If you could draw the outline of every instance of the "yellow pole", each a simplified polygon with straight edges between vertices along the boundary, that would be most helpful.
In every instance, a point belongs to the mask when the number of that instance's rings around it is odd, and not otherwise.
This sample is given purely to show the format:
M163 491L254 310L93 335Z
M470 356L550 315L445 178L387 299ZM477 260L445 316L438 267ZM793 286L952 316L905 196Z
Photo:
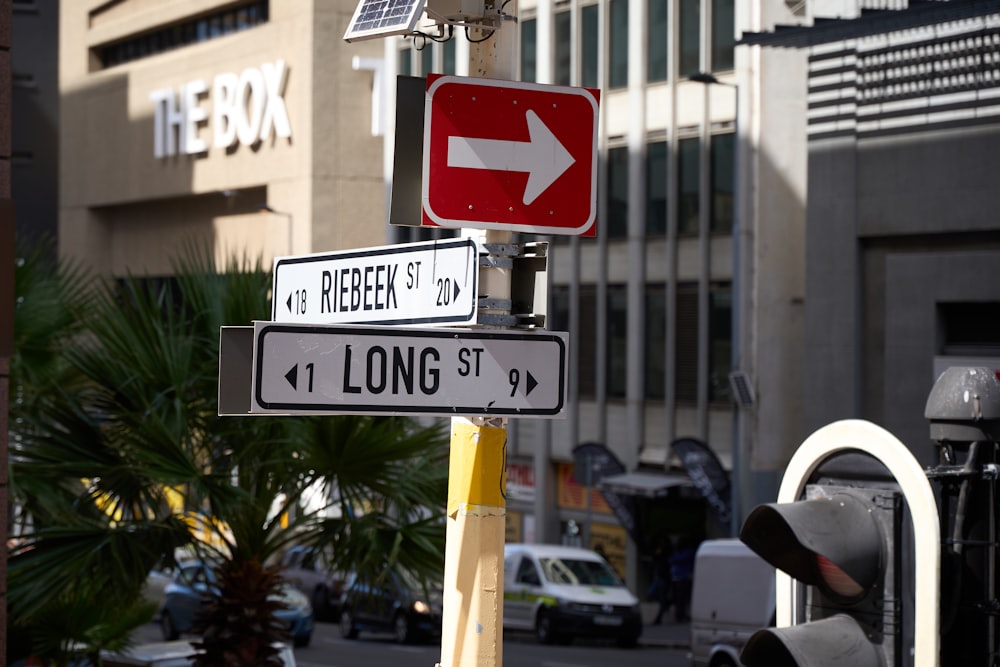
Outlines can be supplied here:
M474 423L466 418L453 418L452 423L445 563L441 667L493 667L502 665L503 559L505 528L505 502L506 428Z
M452 418L443 605L441 667L501 667L503 654L502 635L503 606L507 424L506 419ZM496 31L471 30L469 73L473 76L513 80L517 48L517 0L508 0L502 10L514 20L504 20ZM508 269L491 268L480 271L480 292L501 299L510 299L510 274ZM510 244L511 232L488 230L485 236L485 243ZM487 0L487 8L501 9L501 0Z

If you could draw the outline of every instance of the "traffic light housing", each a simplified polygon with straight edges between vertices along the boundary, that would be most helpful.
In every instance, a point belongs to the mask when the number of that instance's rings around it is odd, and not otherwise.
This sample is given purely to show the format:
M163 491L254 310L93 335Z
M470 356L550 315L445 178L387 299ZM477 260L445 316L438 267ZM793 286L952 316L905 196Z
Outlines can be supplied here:
M799 601L792 626L759 630L746 644L741 659L747 667L837 667L892 667L912 663L912 657L902 647L911 643L912 625L903 617L911 615L912 605L901 597L903 579L912 575L912 549L908 537L904 545L904 501L894 477L873 458L857 451L835 456L816 469L799 500L758 506L748 515L739 538L765 560L796 580Z

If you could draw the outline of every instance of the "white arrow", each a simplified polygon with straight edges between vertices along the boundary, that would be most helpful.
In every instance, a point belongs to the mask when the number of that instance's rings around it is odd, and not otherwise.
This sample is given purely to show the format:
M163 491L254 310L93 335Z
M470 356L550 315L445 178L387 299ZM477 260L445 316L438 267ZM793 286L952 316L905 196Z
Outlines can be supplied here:
M569 168L576 161L549 129L539 118L535 112L529 109L526 114L530 140L526 142L450 136L448 144L448 167L523 172L529 174L523 198L524 205L530 204Z

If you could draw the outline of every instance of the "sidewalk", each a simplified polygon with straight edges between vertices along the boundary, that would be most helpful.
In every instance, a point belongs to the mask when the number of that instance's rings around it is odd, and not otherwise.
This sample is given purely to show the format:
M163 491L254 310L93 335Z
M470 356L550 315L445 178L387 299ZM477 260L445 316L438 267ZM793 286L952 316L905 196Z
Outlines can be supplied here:
M663 624L653 625L652 621L655 617L657 609L657 604L652 602L641 602L644 626L642 634L639 639L640 645L685 650L690 649L690 624L686 622L677 624L674 620L672 608L668 610L663 619Z

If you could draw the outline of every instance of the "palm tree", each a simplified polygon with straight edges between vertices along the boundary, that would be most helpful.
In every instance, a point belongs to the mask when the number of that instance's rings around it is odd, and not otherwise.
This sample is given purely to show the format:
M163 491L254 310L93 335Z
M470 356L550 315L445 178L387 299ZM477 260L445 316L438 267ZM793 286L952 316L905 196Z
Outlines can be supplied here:
M220 274L207 252L190 251L175 263L175 278L164 282L131 278L112 283L95 283L63 308L73 316L53 319L50 364L42 365L15 358L14 379L27 399L14 406L11 476L15 500L29 512L33 523L9 553L10 617L23 635L45 644L39 628L56 608L81 604L106 605L109 590L118 609L134 609L137 624L152 611L142 607L142 586L150 567L186 545L219 562L220 593L209 608L219 611L227 598L226 583L239 573L243 589L252 578L263 606L277 581L265 564L293 542L332 550L337 568L376 573L399 567L425 578L441 573L447 446L442 423L424 427L409 419L346 416L314 418L218 417L216 405L219 327L268 318L270 277L258 262L232 259ZM61 629L61 642L75 641L93 650L128 640L119 629L86 627L84 614L78 627ZM206 646L205 664L224 664L225 644ZM17 313L18 343L22 318L29 322L34 300L26 298ZM197 519L211 537L196 541L190 528ZM262 664L273 636L258 632ZM60 280L60 271L50 271L37 281ZM229 635L228 644L252 641ZM92 591L82 581L100 583Z

